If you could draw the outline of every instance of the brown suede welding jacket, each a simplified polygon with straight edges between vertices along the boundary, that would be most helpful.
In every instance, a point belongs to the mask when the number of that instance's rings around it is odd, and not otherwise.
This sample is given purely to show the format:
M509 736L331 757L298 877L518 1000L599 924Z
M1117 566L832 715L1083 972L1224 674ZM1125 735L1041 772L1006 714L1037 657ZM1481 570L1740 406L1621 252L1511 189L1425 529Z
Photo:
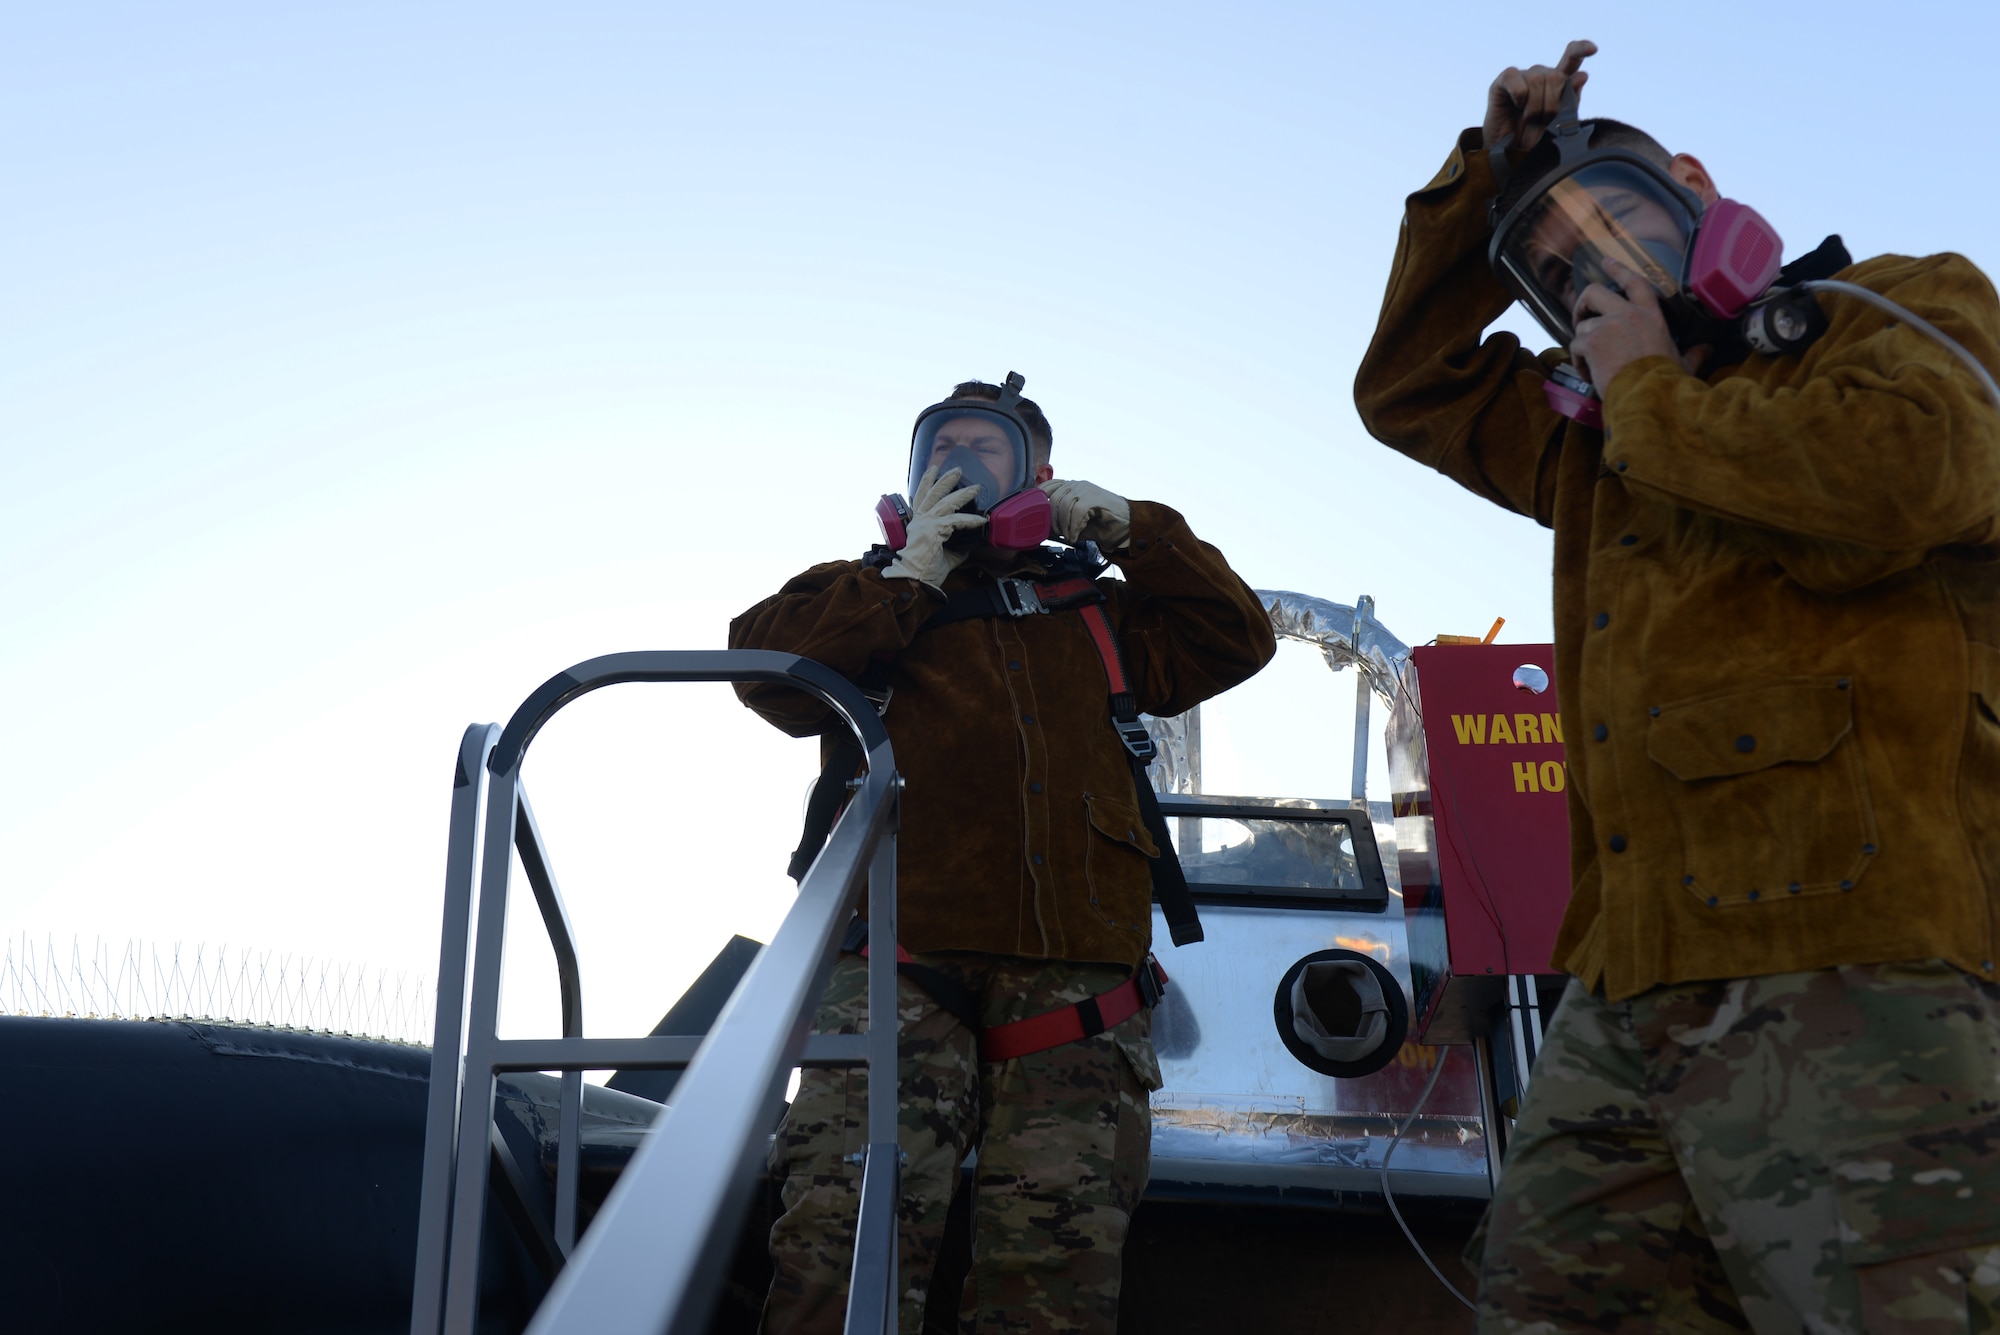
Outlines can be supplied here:
M1106 669L1081 616L1075 612L958 621L923 630L944 599L928 586L846 561L814 566L731 623L730 646L799 653L858 680L877 656L894 657L885 721L905 787L898 850L898 937L912 951L965 950L1026 957L1136 965L1150 946L1151 839L1142 824L1128 755L1113 729ZM1166 505L1134 501L1128 547L1112 558L1125 578L1098 580L1140 709L1161 716L1176 715L1250 677L1274 656L1275 642L1267 614L1252 590ZM831 712L815 699L790 687L739 685L744 703L790 735L820 732ZM947 578L950 592L993 577L969 562Z
M1660 984L1933 957L1993 980L2000 860L2000 418L1977 382L1942 346L1855 298L1821 295L1832 329L1798 358L1755 357L1698 378L1666 356L1634 361L1607 388L1602 432L1567 421L1546 405L1543 374L1563 353L1528 356L1511 334L1480 335L1511 302L1486 261L1493 180L1475 129L1428 186L1411 196L1377 332L1355 382L1359 413L1375 437L1482 496L1553 529L1557 682L1568 749L1573 890L1553 961L1616 1001ZM2000 367L2000 304L1988 279L1962 256L1870 259L1838 275L1888 296L1956 338L1988 367Z

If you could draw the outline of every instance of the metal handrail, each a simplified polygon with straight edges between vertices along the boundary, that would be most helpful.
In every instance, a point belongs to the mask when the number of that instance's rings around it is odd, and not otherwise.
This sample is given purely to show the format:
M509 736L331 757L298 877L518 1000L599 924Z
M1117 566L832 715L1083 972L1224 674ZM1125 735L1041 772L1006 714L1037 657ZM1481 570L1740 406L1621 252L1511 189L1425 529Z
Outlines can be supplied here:
M561 1070L555 1244L569 1258L530 1327L530 1332L697 1332L708 1318L768 1135L761 1123L793 1066L865 1065L869 1072L868 1134L847 1325L849 1332L887 1333L896 1314L896 1209L901 1177L896 1135L896 981L892 952L880 952L868 965L870 1031L865 1036L807 1036L846 922L866 877L871 924L882 939L893 939L895 845L901 783L879 715L855 687L821 664L790 654L761 651L619 653L585 661L550 679L524 702L503 729L477 724L464 735L455 782L412 1335L470 1335L475 1311L495 1075L502 1070ZM804 689L830 707L862 743L868 768L772 941L760 952L706 1037L581 1038L581 985L569 920L519 776L527 747L552 714L591 689L633 681L772 682ZM610 1066L687 1067L686 1075L579 1246L574 1239L582 1071ZM503 1041L497 1037L499 970L514 849L533 885L563 981L563 1038ZM479 881L475 934L472 888Z
M467 931L477 867L477 839L486 793L486 759L502 730L495 723L469 725L462 738L454 776L435 1013L432 1069L429 1081L412 1312L412 1335L438 1335L442 1318L450 1218L446 1206L451 1196L454 1165L453 1140L459 1117L462 1077L460 1063L466 1019L469 938Z
M525 792L520 793L514 844L520 855L556 956L562 1032L565 1037L581 1037L583 1033L581 973L572 926L546 853L539 827Z

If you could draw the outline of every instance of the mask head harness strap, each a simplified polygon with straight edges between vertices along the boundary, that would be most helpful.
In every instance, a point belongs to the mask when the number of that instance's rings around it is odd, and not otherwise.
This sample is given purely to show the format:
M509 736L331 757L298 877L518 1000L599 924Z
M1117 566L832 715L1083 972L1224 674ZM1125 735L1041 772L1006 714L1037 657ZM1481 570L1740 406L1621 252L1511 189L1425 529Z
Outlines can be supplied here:
M1557 113L1544 129L1543 141L1553 144L1557 161L1543 174L1540 185L1513 202L1502 217L1498 207L1519 164L1512 159L1514 135L1504 136L1489 149L1489 165L1497 191L1488 208L1496 245L1516 220L1555 184L1589 163L1620 162L1634 166L1679 200L1695 218L1704 211L1700 198L1647 157L1615 146L1592 147L1597 125L1583 123L1579 116L1579 96L1573 82L1566 85ZM1542 151L1541 144L1521 155L1522 160Z
M1568 159L1571 141L1579 141L1578 148L1586 146L1591 133L1581 125L1578 113L1580 102L1579 93L1573 81L1567 81L1556 115L1544 129L1544 136L1558 136L1563 161ZM1490 169L1498 193L1492 205L1497 206L1498 194L1503 194L1514 170L1514 163L1511 157L1516 136L1510 132L1494 142L1488 151Z

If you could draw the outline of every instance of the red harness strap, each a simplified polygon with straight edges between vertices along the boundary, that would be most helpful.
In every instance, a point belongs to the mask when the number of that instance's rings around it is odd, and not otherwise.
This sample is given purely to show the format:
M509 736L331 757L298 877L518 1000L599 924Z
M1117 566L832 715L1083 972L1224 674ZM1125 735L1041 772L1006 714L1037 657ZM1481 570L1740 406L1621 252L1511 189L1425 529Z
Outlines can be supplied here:
M1078 609L1103 661L1111 696L1130 695L1131 689L1127 680L1114 634L1101 606L1093 604Z
M1077 1003L1003 1025L987 1028L980 1034L980 1056L982 1063L998 1063L1076 1042L1114 1027L1150 1005L1137 975L1109 991ZM1163 985L1165 974L1150 956L1140 965Z
M1111 1029L1143 1010L1157 1004L1168 980L1165 971L1149 953L1134 977L1095 997L1006 1024L978 1029L980 1058L983 1063L997 1063L1070 1044ZM895 955L899 966L916 963L908 951L899 944ZM868 944L861 945L858 953L865 958L871 953ZM961 1020L972 1026L973 1017L959 1014Z
M1089 597L1094 601L1100 595L1095 579L1078 577L1066 580L1035 584L1036 593L1045 608L1059 608L1076 599Z

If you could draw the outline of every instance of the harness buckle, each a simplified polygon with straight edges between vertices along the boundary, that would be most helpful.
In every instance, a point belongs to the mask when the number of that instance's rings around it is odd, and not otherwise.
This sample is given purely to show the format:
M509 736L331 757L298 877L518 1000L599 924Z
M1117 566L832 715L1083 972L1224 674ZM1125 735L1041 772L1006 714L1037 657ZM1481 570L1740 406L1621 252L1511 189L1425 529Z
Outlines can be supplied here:
M1141 963L1135 979L1144 1007L1149 1010L1157 1007L1163 998L1165 990L1164 972L1150 953Z
M996 580L997 597L1003 614L1014 618L1042 614L1048 610L1043 603L1035 585L1030 581L1008 578Z
M1122 743L1132 756L1149 764L1158 756L1157 747L1140 718L1125 719L1113 717L1113 725Z

